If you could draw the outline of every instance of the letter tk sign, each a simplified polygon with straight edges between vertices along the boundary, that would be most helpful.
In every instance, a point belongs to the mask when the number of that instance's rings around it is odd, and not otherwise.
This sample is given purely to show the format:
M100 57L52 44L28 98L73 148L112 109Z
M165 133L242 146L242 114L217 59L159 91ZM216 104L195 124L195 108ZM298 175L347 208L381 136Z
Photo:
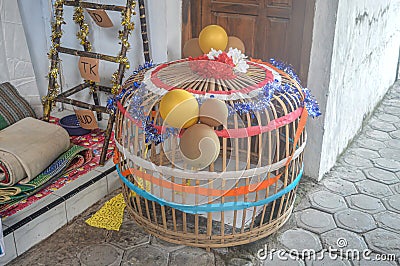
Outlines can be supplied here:
M100 82L99 69L99 59L84 57L80 57L79 62L79 70L81 75L83 79L88 80L90 80L96 82Z

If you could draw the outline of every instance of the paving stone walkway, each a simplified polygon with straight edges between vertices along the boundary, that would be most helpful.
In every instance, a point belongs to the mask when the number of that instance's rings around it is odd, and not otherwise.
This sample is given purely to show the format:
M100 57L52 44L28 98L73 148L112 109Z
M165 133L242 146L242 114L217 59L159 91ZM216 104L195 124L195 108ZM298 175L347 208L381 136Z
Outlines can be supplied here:
M125 215L121 232L107 231L87 226L84 221L102 206L112 195L93 206L81 215L72 223L64 227L49 238L10 263L12 265L178 265L380 265L399 265L400 260L400 82L397 82L366 124L360 134L341 157L334 168L317 184L305 178L300 183L295 211L285 226L278 232L265 239L246 245L230 248L216 249L209 253L202 249L170 244L148 235L138 228L128 215ZM379 258L391 259L395 256L395 261L378 261Z

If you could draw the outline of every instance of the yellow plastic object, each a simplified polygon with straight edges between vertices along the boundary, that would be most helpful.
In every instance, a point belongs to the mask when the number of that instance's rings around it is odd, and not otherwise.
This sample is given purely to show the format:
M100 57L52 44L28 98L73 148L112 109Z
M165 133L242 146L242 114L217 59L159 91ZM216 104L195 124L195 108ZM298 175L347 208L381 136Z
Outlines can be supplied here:
M105 203L104 206L88 219L85 221L88 225L99 228L103 228L108 230L112 230L119 231L122 224L124 212L126 206L122 192Z

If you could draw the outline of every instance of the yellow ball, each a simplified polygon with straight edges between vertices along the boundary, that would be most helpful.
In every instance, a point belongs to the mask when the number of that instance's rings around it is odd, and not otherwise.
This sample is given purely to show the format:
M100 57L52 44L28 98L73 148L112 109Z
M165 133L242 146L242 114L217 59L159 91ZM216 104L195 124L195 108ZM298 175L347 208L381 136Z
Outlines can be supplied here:
M177 128L186 128L191 126L197 123L199 114L199 108L198 103L195 97L190 93L184 90L180 89L175 89L165 94L160 101L159 110L161 116L168 125Z
M210 49L213 48L216 50L220 50L224 51L227 46L228 42L228 37L226 32L221 26L217 25L211 25L207 26L200 32L199 37L199 45L201 49L204 53L208 53L212 50Z

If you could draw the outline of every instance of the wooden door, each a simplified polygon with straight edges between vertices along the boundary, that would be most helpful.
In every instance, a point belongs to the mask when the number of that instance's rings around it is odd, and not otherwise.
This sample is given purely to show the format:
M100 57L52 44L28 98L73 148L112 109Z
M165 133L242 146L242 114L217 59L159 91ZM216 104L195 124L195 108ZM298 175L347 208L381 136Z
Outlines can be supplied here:
M225 28L228 34L239 37L245 43L247 56L266 60L273 58L281 60L291 64L300 76L305 85L306 82L311 45L312 30L315 0L183 0L183 24L182 43L191 38L197 37L202 28L210 24L218 24Z

